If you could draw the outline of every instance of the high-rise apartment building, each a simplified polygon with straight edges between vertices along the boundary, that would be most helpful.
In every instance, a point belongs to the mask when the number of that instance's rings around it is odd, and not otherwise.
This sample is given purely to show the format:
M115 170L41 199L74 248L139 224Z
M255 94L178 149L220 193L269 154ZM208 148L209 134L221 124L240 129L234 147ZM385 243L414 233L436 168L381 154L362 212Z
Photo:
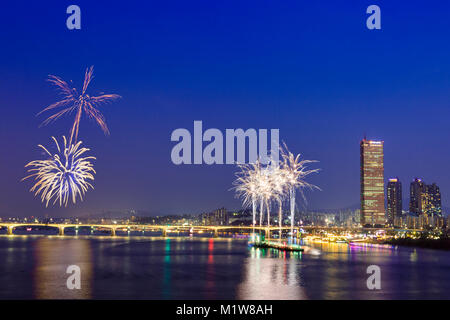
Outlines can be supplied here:
M361 196L361 224L364 226L384 225L386 220L385 215L384 184L384 164L383 141L376 141L363 139L360 144L360 176Z
M202 221L203 225L228 225L229 221L228 211L224 208L220 208L210 213L206 213L202 214Z
M388 181L386 193L387 199L387 213L388 225L393 226L395 221L402 218L402 186L400 181L397 176L397 178L393 178Z
M410 195L409 212L416 215L423 213L424 202L425 186L424 182L420 179L415 177L414 181L411 182L410 187Z
M433 185L427 185L427 192L428 196L427 211L428 214L433 217L436 216L442 216L442 212L441 197L440 189L436 184L436 183L431 184Z
M431 217L438 216L438 217L442 216L441 196L440 189L435 183L428 185L424 183L421 179L416 178L410 185L410 198L409 211L415 215L419 215L426 214Z
M213 214L216 226L217 225L228 225L229 221L229 218L227 210L225 208L221 208L216 210L211 214Z

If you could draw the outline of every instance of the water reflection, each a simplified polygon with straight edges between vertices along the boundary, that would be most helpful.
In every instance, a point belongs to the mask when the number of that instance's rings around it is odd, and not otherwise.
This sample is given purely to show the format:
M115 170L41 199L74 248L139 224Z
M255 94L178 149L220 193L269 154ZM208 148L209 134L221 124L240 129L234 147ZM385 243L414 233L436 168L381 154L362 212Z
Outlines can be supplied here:
M163 298L166 299L170 299L171 297L171 244L171 239L167 239L165 242L164 256L163 269Z
M208 240L208 254L206 270L205 298L207 299L216 299L215 295L216 277L214 265L214 238L213 240L212 238Z
M250 256L244 262L244 273L242 282L239 284L237 292L237 299L244 299L248 300L255 299L294 300L307 299L301 280L302 276L302 253L291 253L283 251L257 248L251 248Z
M0 299L65 298L124 299L412 299L429 298L448 299L450 295L450 253L445 251L404 248L391 249L330 243L314 244L316 250L307 250L303 253L292 253L271 249L250 249L245 241L227 239L142 237L138 239L106 236L50 237L17 235L13 237L0 235ZM369 265L381 266L382 290L368 290L366 284L368 276L366 270ZM66 286L67 277L66 268L74 264L81 267L81 290L69 290Z
M33 271L34 297L38 299L82 299L91 298L92 284L92 258L90 244L90 240L74 239L55 240L49 237L47 238L41 238L34 242L34 266ZM81 271L81 290L71 290L67 288L66 282L70 274L66 273L67 267L71 265L76 265L80 267Z

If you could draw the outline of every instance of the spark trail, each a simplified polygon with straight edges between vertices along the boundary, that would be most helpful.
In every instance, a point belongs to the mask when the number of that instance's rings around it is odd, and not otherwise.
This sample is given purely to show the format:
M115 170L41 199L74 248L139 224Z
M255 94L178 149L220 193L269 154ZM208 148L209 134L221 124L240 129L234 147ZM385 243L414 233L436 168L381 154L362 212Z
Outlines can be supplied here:
M283 200L289 199L290 208L291 234L293 238L293 230L296 199L296 194L298 190L305 202L304 189L316 189L320 190L320 188L305 181L305 177L311 174L319 171L319 169L307 169L307 164L318 162L314 160L301 160L301 154L295 155L289 151L285 143L281 150L283 162L279 163L270 161L268 165L264 166L259 162L253 164L239 165L240 170L234 183L237 196L242 199L244 207L248 207L251 203L253 211L253 226L256 226L256 214L259 201L259 218L261 227L263 220L264 210L267 210L267 226L270 226L270 210L272 201L278 206L278 216L280 229L282 226Z
M59 202L59 206L67 206L70 199L75 204L78 196L82 201L84 195L88 189L93 187L89 181L94 181L95 170L91 161L97 158L90 156L81 157L90 149L81 147L82 141L75 144L68 144L65 136L63 136L64 145L60 146L56 138L52 137L56 146L57 152L53 154L46 148L40 144L39 146L47 155L49 159L31 161L25 166L31 174L21 180L31 178L35 178L35 183L30 190L36 196L40 194L41 200L47 207L53 198L53 204Z
M105 118L102 113L98 110L98 107L104 104L110 103L114 100L121 98L121 96L114 94L101 94L97 96L90 96L87 92L88 87L93 78L93 66L86 69L83 85L81 92L79 93L76 88L72 88L67 82L56 76L52 75L49 76L48 81L54 85L55 85L62 98L63 99L50 105L38 113L39 114L56 109L63 108L52 115L45 120L41 125L46 125L61 118L63 116L75 113L75 117L70 134L69 144L77 142L80 123L83 113L89 118L95 121L101 128L105 134L109 134L109 130L107 126Z

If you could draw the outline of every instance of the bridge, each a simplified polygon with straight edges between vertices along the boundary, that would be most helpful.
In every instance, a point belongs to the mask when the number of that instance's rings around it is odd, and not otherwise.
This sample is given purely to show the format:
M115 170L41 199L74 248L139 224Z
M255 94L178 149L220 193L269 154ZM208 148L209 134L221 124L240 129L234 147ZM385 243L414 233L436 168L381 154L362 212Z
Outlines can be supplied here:
M214 237L218 237L219 232L244 231L263 231L266 238L270 238L272 231L291 230L291 227L287 226L282 227L270 226L271 227L263 226L206 226L180 225L173 225L169 226L165 225L126 224L81 224L35 223L0 223L0 227L7 229L7 235L11 236L15 235L14 230L19 227L46 227L58 229L58 235L63 236L65 235L65 229L69 228L73 228L77 229L82 228L90 228L91 231L101 229L101 230L110 229L110 236L117 236L116 231L153 231L161 232L162 236L165 237L170 233L175 232L187 232L192 233L209 232L213 233ZM299 227L293 228L299 233Z
M15 235L14 230L19 227L48 227L58 229L58 235L65 236L65 229L72 228L76 230L80 228L90 228L91 232L95 230L109 230L111 236L117 236L116 231L124 231L128 232L133 231L146 231L161 232L162 237L166 237L170 233L181 232L196 233L211 232L214 237L218 237L220 232L245 231L249 232L253 231L264 232L266 240L270 238L273 231L287 230L291 230L291 226L284 226L280 228L279 226L204 226L182 225L157 225L135 224L83 224L33 223L18 223L0 222L0 227L7 228L7 235L11 236ZM363 233L372 233L377 231L400 232L423 232L423 230L415 229L407 229L407 230L388 228L349 228L341 227L299 226L292 228L299 234L301 230L312 233L325 231L330 232L342 232L349 231Z

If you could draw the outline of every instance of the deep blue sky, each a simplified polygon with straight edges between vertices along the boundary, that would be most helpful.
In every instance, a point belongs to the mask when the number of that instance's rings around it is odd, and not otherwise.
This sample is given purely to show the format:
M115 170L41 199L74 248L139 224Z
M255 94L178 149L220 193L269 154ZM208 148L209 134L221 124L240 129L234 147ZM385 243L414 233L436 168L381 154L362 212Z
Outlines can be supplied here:
M324 191L309 193L309 208L341 208L359 203L359 140L364 136L385 140L385 176L400 176L406 198L410 181L417 176L440 185L444 204L449 206L450 184L450 59L450 5L444 1L242 1L129 1L124 2L96 1L42 1L30 3L2 4L0 19L0 215L53 215L66 216L104 210L140 209L159 214L208 211L218 207L240 208L230 189L235 168L231 166L174 166L170 159L170 133L180 126L192 130L193 120L202 120L205 128L279 128L281 137L293 151L302 153L306 158L320 160L321 173L311 178ZM47 209L28 192L31 182L19 182L25 174L23 166L29 161L41 157L37 144L50 145L50 136L67 134L72 118L68 118L43 128L37 128L44 117L35 117L36 113L57 99L56 91L45 81L48 74L56 74L80 87L85 68L95 64L95 77L89 93L109 92L122 95L123 99L102 109L112 133L106 138L99 128L85 118L81 123L80 137L97 157L95 190L88 193L84 202L66 209ZM82 30L70 31L65 27L66 9L69 4L79 4L82 12ZM382 30L370 31L365 27L366 9L369 4L379 4L382 14Z

